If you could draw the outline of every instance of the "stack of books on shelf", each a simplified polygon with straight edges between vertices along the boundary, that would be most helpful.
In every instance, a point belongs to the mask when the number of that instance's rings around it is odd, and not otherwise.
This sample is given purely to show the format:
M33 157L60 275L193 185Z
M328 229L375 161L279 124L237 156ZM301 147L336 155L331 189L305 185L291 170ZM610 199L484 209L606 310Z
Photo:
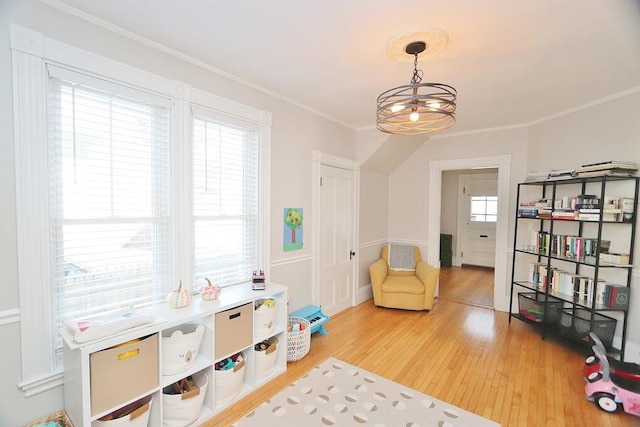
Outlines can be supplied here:
M634 162L616 161L605 161L588 164L585 164L575 170L573 176L577 178L583 178L594 177L609 176L630 177L635 175L638 169L636 164Z
M561 180L572 179L575 171L572 169L565 170L549 170L545 171L529 172L526 177L525 182L537 182L552 181Z
M623 198L607 196L603 200L597 196L592 194L580 194L573 197L565 196L555 201L552 208L552 201L549 199L540 199L522 203L518 207L518 217L549 219L548 218L569 220L596 221L602 220L608 222L632 222L634 215L635 204L633 198Z

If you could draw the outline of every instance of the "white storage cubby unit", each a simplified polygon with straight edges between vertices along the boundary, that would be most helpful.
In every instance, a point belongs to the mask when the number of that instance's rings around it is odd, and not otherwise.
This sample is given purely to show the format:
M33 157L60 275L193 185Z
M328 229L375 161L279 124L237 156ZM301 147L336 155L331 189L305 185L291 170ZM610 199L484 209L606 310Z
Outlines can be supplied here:
M199 417L192 425L198 425L241 398L254 389L286 371L287 355L286 345L277 345L272 374L266 376L262 375L263 367L256 368L254 345L268 339L274 339L280 343L287 343L287 287L269 282L264 290L252 291L251 282L224 288L216 301L205 301L196 295L189 306L181 309L172 309L164 304L153 309L157 322L92 342L77 344L66 331L61 331L64 342L64 385L65 409L75 427L97 425L96 420L126 405L148 396L153 397L148 426L160 426L164 424L162 395L163 388L200 371L208 377L204 399ZM176 374L162 375L162 331L170 332L183 325L190 331L198 324L205 325L205 332L195 360L185 371ZM216 362L241 351L245 357L242 389L232 400L216 397L216 376L214 370ZM256 328L256 313L253 308L256 301L266 298L275 299L274 327L267 331L262 328ZM129 363L110 362L108 352L114 352L115 361L124 354L134 354ZM236 319L251 316L248 326L240 326L241 331L234 331Z

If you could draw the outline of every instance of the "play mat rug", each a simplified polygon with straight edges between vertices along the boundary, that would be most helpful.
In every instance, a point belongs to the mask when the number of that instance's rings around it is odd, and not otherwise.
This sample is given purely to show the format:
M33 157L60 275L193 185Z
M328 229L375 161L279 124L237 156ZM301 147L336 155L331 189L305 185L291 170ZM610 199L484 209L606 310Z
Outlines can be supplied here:
M328 359L235 423L232 427L257 426L265 427L302 426L357 426L394 427L400 426L415 427L497 427L497 423L404 386L334 358Z

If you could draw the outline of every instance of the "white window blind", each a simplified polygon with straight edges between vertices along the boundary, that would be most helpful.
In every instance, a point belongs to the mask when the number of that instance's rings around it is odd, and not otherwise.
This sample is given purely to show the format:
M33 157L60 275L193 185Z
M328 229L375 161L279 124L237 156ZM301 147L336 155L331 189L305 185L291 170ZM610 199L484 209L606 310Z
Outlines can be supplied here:
M169 110L142 92L138 98L134 90L123 87L121 94L113 83L100 87L100 81L91 82L91 87L84 84L88 77L51 69L48 85L50 226L52 258L51 270L55 323L59 328L61 319L83 317L105 312L126 306L146 306L157 302L169 280L169 217L170 213Z
M197 109L194 110L193 131L193 185L194 279L196 283L207 277L215 283L223 286L239 283L250 280L252 271L258 268L259 256L259 192L258 188L259 174L259 132L256 124Z

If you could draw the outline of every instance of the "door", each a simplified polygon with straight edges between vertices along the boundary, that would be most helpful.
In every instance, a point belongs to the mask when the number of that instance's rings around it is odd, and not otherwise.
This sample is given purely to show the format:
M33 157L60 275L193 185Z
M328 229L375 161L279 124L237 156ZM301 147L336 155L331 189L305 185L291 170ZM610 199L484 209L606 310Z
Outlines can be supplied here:
M320 168L319 211L319 301L324 313L331 316L352 306L353 302L355 261L354 254L354 180L352 171L322 164Z
M460 232L461 244L457 246L460 248L458 255L461 264L490 267L495 267L496 224L497 220L497 207L498 203L497 192L497 175L493 174L461 175L462 189L460 208Z

